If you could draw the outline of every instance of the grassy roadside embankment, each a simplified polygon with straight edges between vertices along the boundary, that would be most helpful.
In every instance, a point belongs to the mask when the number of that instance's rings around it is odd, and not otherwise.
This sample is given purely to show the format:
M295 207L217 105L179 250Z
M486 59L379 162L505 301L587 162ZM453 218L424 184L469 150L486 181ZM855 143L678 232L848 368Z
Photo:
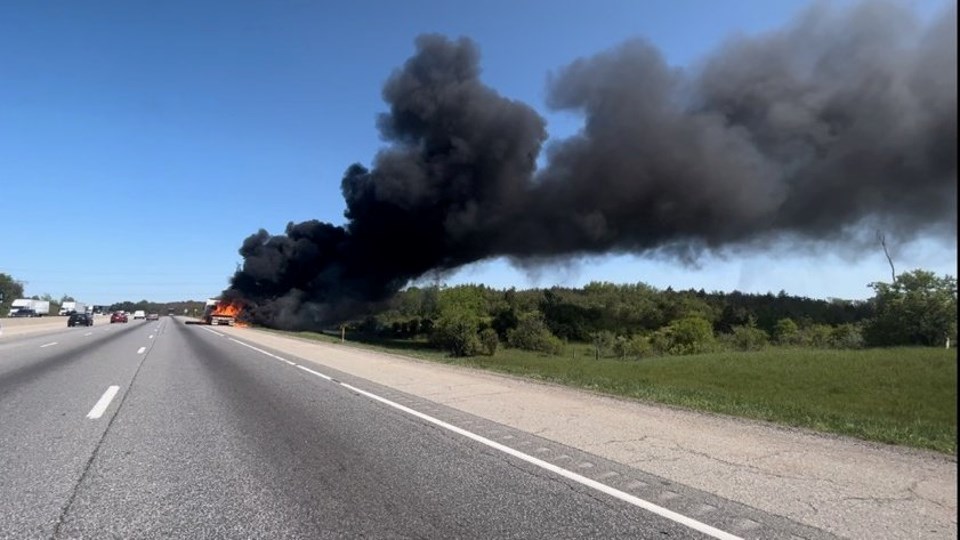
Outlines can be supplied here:
M592 358L581 346L577 357L561 357L511 349L500 350L492 357L452 358L419 342L407 340L375 340L367 342L348 341L348 344L446 363L480 368L627 397L846 435L868 440L934 450L955 455L957 448L957 351L931 348L902 348L855 350L829 350L772 348L758 352L731 352L643 359L639 361ZM339 343L339 339L325 334L283 332L288 335Z

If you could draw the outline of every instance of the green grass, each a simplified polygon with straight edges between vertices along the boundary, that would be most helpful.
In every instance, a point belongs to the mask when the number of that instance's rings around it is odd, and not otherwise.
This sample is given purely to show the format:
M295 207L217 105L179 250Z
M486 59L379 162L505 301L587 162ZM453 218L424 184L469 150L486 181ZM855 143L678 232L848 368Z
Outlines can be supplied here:
M574 346L578 356L557 357L510 349L498 351L494 357L452 358L427 346L424 342L405 340L370 340L360 346L446 363L475 367L627 397L857 437L862 439L934 450L955 455L957 448L957 351L932 348L902 348L855 350L826 350L773 348L759 352L732 352L628 361L595 358L583 353L588 349ZM338 343L340 338L305 332L293 335Z

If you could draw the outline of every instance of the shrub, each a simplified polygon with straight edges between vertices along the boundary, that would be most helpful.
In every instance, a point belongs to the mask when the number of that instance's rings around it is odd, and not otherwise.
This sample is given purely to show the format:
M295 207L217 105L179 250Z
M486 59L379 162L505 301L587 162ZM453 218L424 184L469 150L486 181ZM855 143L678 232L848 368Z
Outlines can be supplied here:
M519 323L519 319L516 312L513 308L508 307L498 311L491 322L491 326L495 329L499 337L506 339L507 335L509 331L516 328Z
M711 323L702 317L687 317L672 322L667 326L662 328L655 333L652 340L654 348L663 353L678 355L695 354L707 352L713 349L715 345L715 340Z
M519 349L543 352L556 355L562 354L563 342L549 331L543 320L539 315L531 315L523 318L519 321L516 328L509 330L507 340L511 346Z
M761 350L766 347L769 341L769 337L765 331L754 326L747 325L732 326L732 332L729 336L729 342L732 347L741 351L752 351Z
M617 337L614 333L607 330L603 330L592 334L592 341L594 348L595 357L599 358L611 354L615 354L619 356L618 352L616 348L617 344Z
M823 324L813 324L804 329L801 334L803 344L813 347L820 348L826 348L832 346L833 336L833 327Z
M852 324L841 324L833 329L831 337L831 346L843 349L851 349L862 348L864 344L864 339L859 326Z
M775 325L773 332L773 337L775 342L780 345L794 346L802 344L802 336L798 325L790 318L779 319Z
M626 358L627 354L627 346L629 339L625 336L618 335L615 338L612 345L612 351L615 356L620 359Z
M479 337L481 354L488 356L494 356L499 345L499 337L497 331L492 328L486 328L480 332Z
M620 356L623 358L627 357L637 359L653 356L656 353L649 337L638 335L628 338L618 338L618 346L622 347L622 353Z
M481 343L477 334L478 324L476 319L463 314L452 313L440 317L435 326L431 338L431 343L457 357L477 355L481 350Z

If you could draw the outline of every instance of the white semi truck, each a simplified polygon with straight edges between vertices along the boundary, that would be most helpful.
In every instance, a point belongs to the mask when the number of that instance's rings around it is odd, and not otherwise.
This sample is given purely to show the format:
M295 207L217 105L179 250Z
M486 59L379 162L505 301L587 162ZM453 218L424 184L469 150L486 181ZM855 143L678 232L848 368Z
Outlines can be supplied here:
M68 301L63 303L59 311L59 315L69 315L75 313L87 313L87 306L85 303L73 301Z
M40 317L49 315L50 307L50 301L27 299L15 299L12 304L8 316L13 317Z

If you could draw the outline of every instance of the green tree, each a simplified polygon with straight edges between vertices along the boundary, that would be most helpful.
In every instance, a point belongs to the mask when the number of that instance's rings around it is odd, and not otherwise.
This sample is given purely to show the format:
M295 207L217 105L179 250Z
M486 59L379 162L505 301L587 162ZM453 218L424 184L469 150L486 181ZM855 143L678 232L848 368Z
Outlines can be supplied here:
M518 326L520 319L515 309L508 305L498 310L491 321L491 326L497 333L499 337L506 339L508 332Z
M717 318L714 308L704 300L699 297L691 291L686 291L676 292L669 288L660 295L662 313L666 321L678 321L688 319L701 319L711 322Z
M440 290L437 301L437 310L440 318L454 312L461 314L467 314L478 319L488 317L486 290L483 286L471 285L462 285Z
M800 330L797 324L791 318L784 318L777 321L775 325L773 333L774 341L780 345L795 346L801 344L802 338Z
M729 304L724 307L716 324L716 330L719 332L732 334L736 326L748 326L755 325L755 317L746 307Z
M10 309L10 306L14 300L23 297L23 284L9 275L4 273L0 273L0 316L6 316Z
M49 293L45 293L39 296L39 300L49 302L49 312L56 314L59 312L60 307L60 303Z
M453 356L472 356L482 352L482 345L478 333L481 328L488 326L488 318L486 287L471 285L462 285L456 287L441 289L437 299L437 309L439 313L431 334L431 342L436 346L447 351Z
M877 346L911 345L942 346L948 338L955 339L957 328L957 279L947 275L940 277L931 272L918 269L900 274L894 283L875 282L870 284L876 293L873 300L875 308L874 317L867 322L864 333L867 344Z

